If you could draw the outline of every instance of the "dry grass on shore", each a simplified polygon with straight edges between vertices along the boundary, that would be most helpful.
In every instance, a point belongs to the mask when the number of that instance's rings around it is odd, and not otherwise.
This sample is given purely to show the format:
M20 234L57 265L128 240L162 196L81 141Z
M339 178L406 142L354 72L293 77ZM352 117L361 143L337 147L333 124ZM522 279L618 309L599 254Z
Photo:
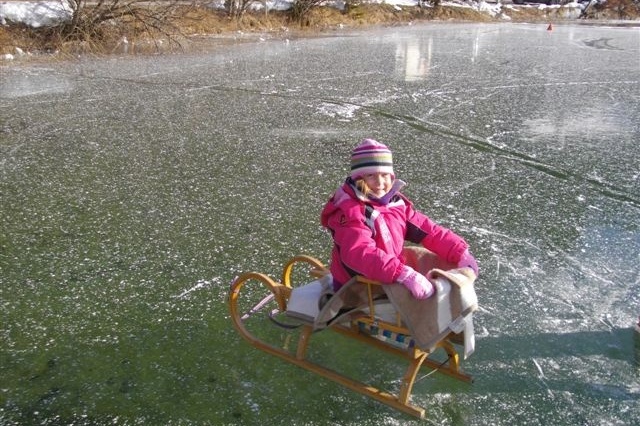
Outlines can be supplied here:
M122 53L125 39L129 47L136 46L135 53L155 52L176 49L188 49L207 36L236 37L239 33L250 39L252 35L266 35L270 37L291 37L320 35L347 29L354 29L377 26L405 25L412 22L436 21L441 22L484 22L503 21L504 17L494 17L467 7L442 6L438 8L398 7L386 4L365 4L342 11L329 7L318 7L312 11L303 25L292 21L288 12L257 12L247 13L239 20L230 18L225 12L204 7L186 9L178 12L167 27L169 31L151 36L141 30L132 22L125 21L104 23L93 31L92 35L81 40L64 40L56 30L43 31L21 26L0 26L0 54L15 54L17 49L31 53L57 52L62 56L86 53L97 54ZM509 10L509 21L514 22L556 22L566 20L566 15L560 8L541 8L524 6Z

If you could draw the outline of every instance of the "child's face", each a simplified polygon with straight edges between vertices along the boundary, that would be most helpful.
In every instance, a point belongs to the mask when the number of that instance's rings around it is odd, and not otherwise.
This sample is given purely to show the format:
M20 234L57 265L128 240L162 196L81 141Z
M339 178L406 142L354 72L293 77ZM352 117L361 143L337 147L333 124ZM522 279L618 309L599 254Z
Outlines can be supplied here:
M392 183L392 178L391 174L387 173L372 173L370 174L365 174L363 178L368 187L372 192L375 196L379 198L383 196L391 189Z

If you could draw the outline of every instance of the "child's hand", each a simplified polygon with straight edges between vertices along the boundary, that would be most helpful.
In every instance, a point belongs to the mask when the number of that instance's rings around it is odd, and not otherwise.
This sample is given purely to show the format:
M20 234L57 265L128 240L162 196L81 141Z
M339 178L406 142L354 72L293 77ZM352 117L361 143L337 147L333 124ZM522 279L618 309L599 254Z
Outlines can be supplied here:
M397 279L397 281L404 285L416 299L426 299L433 295L435 292L434 286L429 282L425 276L419 273L412 268L405 265Z
M457 265L458 268L462 268L466 267L471 268L474 272L477 277L479 273L478 266L476 259L471 255L468 249L462 254L462 256Z

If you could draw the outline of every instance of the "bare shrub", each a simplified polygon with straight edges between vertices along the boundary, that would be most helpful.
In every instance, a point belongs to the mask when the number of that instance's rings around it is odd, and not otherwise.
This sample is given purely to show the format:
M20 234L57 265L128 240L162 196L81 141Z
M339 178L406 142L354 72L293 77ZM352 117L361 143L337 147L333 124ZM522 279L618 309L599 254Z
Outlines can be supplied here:
M158 36L164 37L171 42L177 42L176 36L180 31L170 23L177 17L177 13L185 13L185 3L178 0L157 1L139 0L67 0L72 11L72 18L51 30L51 38L56 32L63 41L74 40L95 44L114 36L114 27L135 33L131 36L147 35L149 39L156 40ZM116 36L123 36L119 34L115 30Z
M225 9L230 16L237 19L241 19L251 6L257 3L261 3L263 6L266 15L268 11L266 0L225 0L224 5L225 5Z
M600 1L594 0L586 7L580 17L587 19L637 19L640 14L640 0L609 0L605 1L599 0Z
M311 11L325 2L325 0L295 0L292 6L291 11L291 17L293 21L300 24L300 26L310 26L310 19L309 19Z
M640 10L640 2L632 0L607 0L607 2L603 4L603 7L614 13L618 19L628 19L632 18L637 17Z

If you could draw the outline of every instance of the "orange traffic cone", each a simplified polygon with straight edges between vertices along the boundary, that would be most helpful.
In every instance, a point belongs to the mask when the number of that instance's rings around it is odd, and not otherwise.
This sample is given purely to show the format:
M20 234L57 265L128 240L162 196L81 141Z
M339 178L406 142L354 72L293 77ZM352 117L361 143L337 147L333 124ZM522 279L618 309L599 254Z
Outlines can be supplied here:
M547 28L547 31L552 31L553 29L552 24L550 23Z

